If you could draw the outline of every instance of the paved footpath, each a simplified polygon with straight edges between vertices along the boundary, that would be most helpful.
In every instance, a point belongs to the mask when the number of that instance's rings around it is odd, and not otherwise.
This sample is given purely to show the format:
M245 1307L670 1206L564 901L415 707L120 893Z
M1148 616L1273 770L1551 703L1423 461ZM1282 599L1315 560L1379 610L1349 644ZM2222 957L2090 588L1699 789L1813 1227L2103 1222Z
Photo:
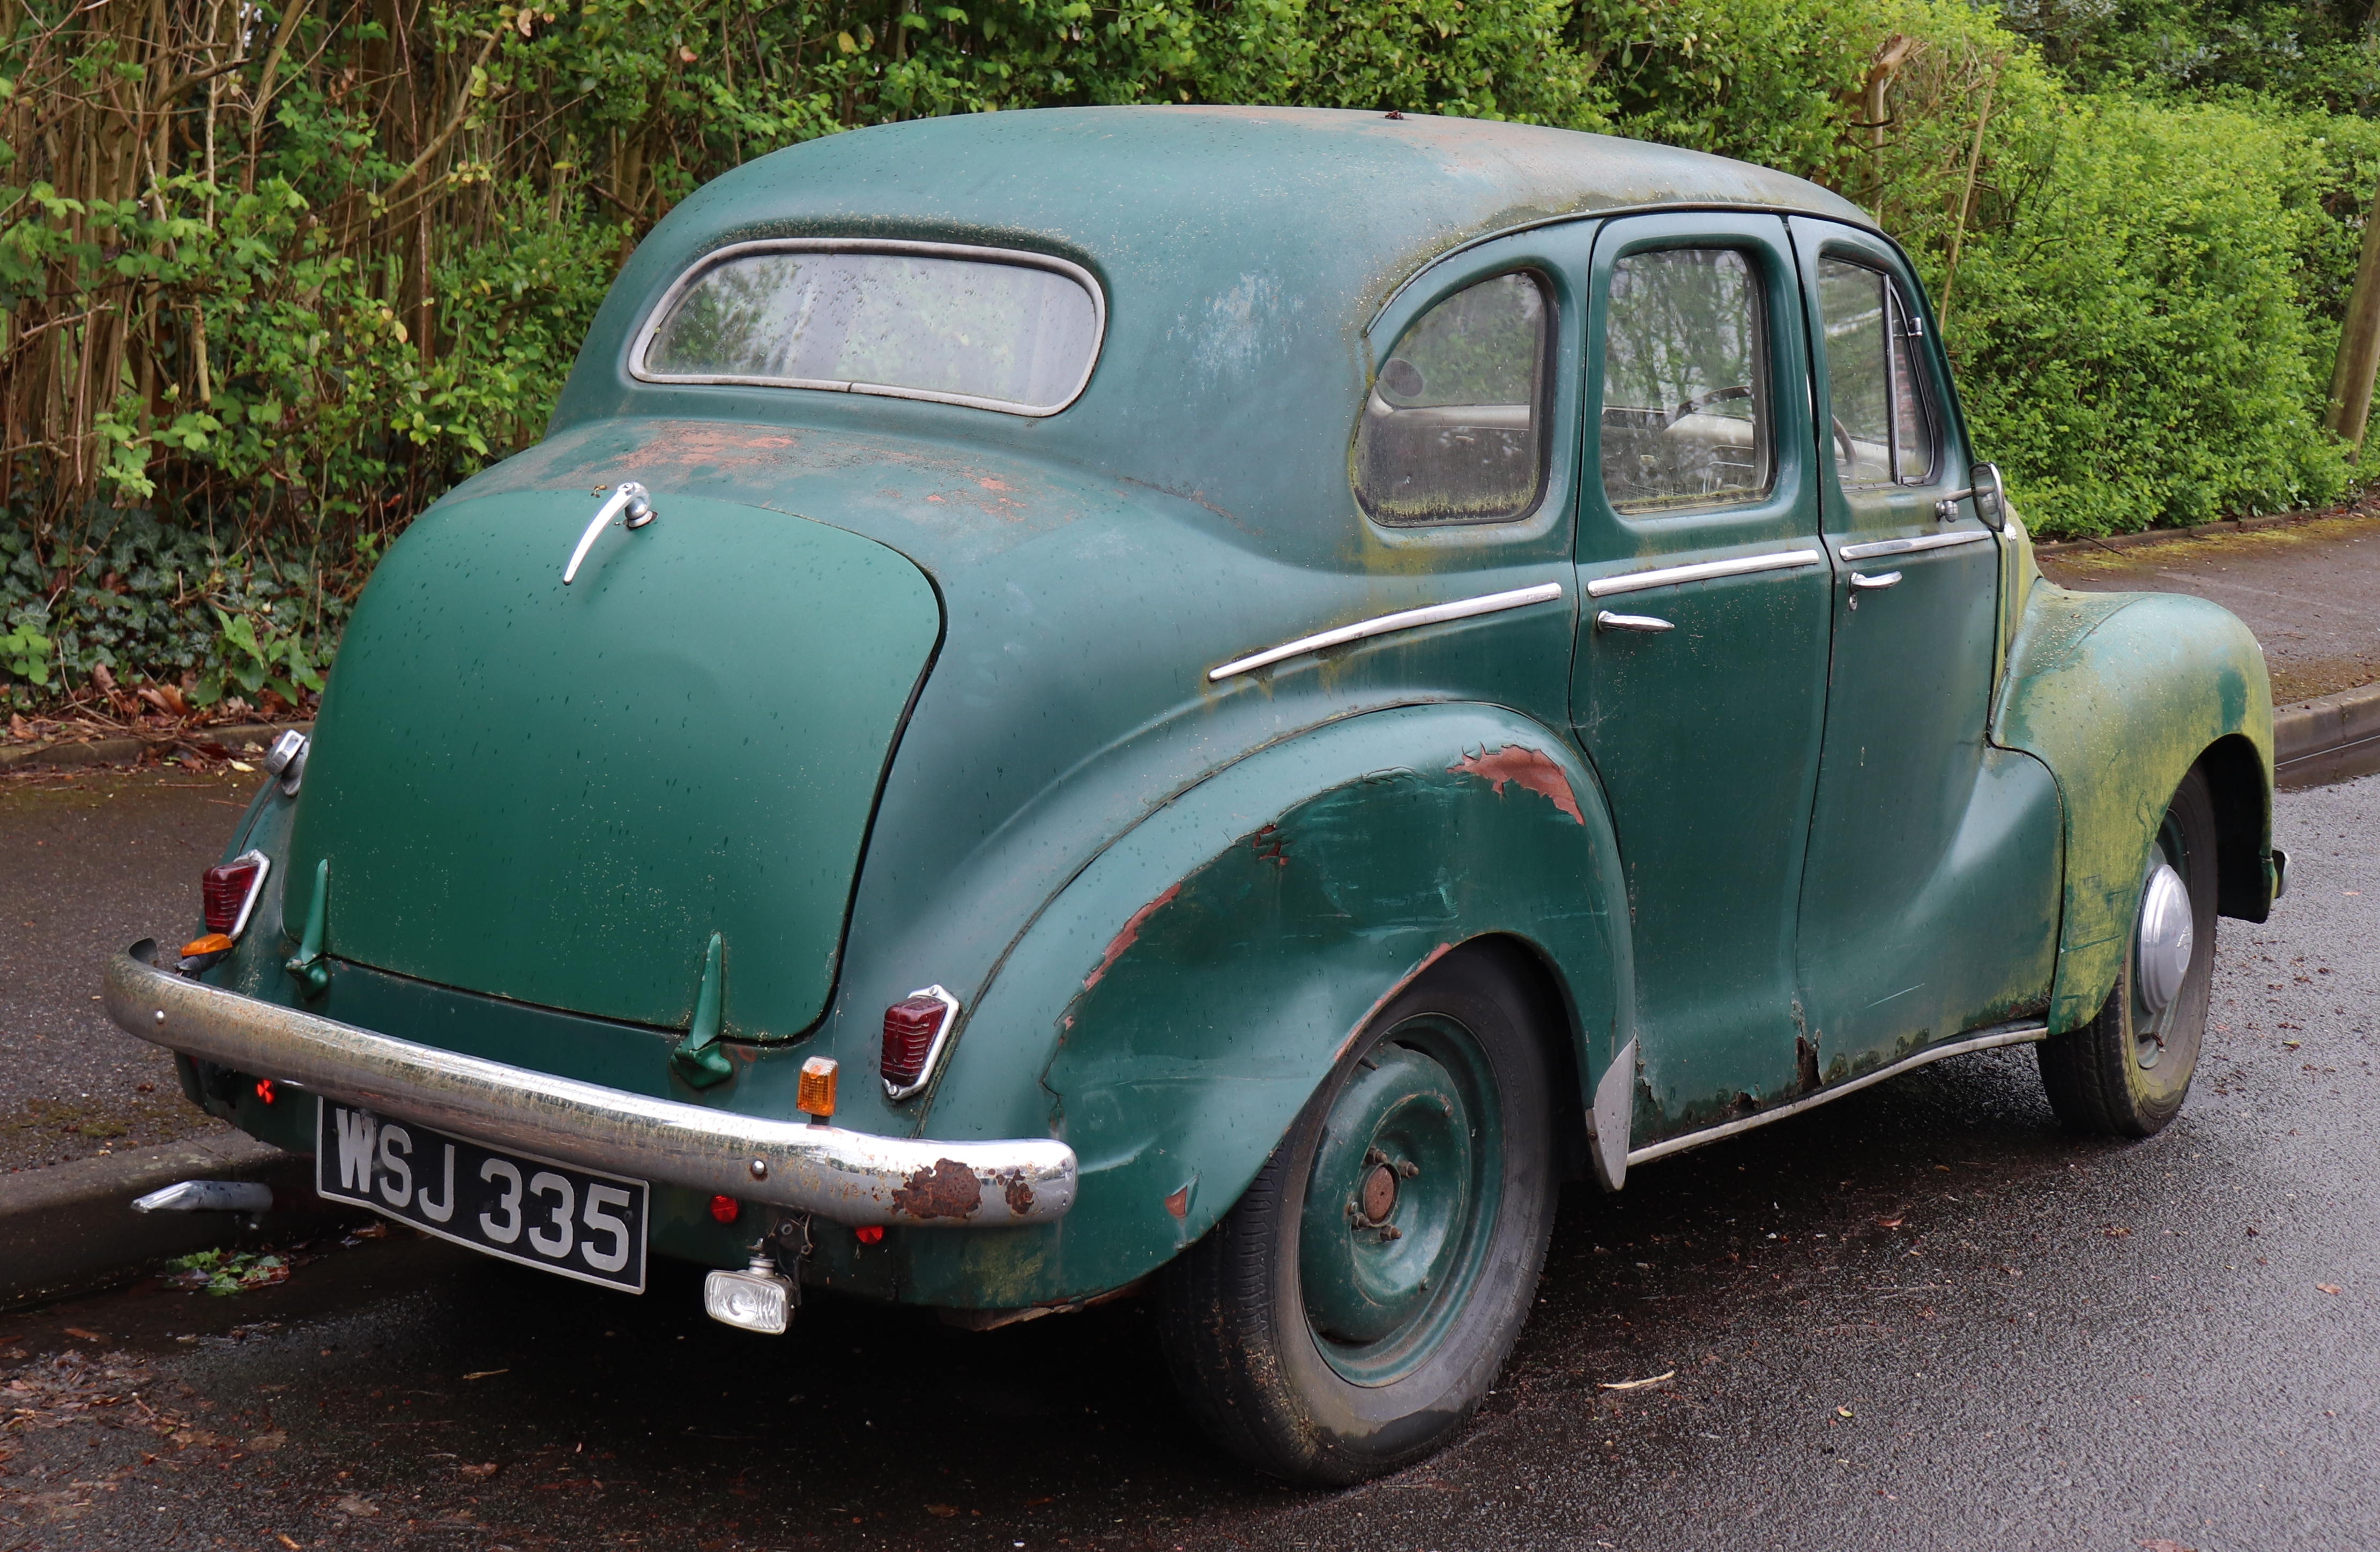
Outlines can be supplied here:
M2219 603L2247 622L2265 649L2277 705L2288 705L2380 680L2380 515L2358 515L2282 527L2112 549L2068 548L2039 557L2044 575L2065 587L2095 591L2158 590L2192 594Z
M100 969L107 955L147 935L179 943L195 935L200 874L215 861L258 777L235 773L210 775L164 767L135 771L89 769L0 776L0 1179L8 1172L227 1129L191 1108L181 1095L168 1054L116 1030L100 1008Z

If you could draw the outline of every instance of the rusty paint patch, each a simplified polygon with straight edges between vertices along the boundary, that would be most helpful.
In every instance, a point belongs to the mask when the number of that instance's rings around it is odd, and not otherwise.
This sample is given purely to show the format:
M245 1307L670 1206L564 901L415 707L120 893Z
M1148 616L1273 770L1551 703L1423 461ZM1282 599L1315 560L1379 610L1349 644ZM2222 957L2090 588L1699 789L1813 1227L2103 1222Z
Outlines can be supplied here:
M1451 774L1468 774L1488 781L1499 797L1508 782L1543 795L1576 822L1585 825L1585 818L1564 770L1555 760L1539 751L1519 746L1506 746L1496 751L1468 755L1448 769Z
M1186 1220L1191 1186L1186 1183L1164 1198L1165 1210L1178 1220Z
M922 1168L912 1173L905 1185L894 1190L891 1198L893 1212L923 1221L940 1219L965 1219L979 1210L983 1188L971 1169L956 1159L942 1158L929 1169Z
M1122 955L1136 942L1140 929L1154 914L1173 901L1183 886L1178 881L1133 915L1111 941L1099 964L1083 982L1086 990L1095 988Z
M1004 1177L1002 1184L1003 1198L1012 1215L1020 1219L1029 1216L1037 1200L1031 1183L1019 1170Z

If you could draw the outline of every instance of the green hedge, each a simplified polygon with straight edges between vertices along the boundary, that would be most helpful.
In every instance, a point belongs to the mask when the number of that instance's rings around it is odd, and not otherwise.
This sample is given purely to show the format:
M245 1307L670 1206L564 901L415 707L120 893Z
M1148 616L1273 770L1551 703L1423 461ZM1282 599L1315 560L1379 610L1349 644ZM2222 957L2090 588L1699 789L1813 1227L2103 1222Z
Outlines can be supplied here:
M44 706L106 666L117 680L180 681L192 697L306 694L376 555L411 516L460 478L536 439L601 295L641 233L698 184L758 153L847 127L922 115L1075 103L1248 102L1442 112L1612 131L1734 155L1816 177L1878 213L1948 305L1947 334L1982 452L2000 459L2036 532L2104 533L2329 500L2351 473L2319 425L2331 354L2379 158L2371 49L2319 0L2325 32L2302 37L2245 0L2220 0L2175 44L2198 0L1993 10L1953 0L592 0L551 10L498 0L382 0L367 13L321 0L90 7L73 0L24 0L0 41L0 703ZM2224 59L2211 86L2158 60Z

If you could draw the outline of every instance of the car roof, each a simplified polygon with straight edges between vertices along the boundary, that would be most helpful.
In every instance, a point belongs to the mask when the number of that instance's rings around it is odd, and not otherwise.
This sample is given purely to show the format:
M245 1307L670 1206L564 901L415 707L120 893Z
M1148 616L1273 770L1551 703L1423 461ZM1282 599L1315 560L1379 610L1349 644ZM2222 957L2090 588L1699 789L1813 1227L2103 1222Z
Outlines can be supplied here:
M1113 267L1160 244L1178 260L1208 254L1236 271L1250 244L1328 247L1344 267L1369 272L1359 290L1381 300L1429 258L1482 236L1553 218L1621 208L1682 204L1763 207L1872 224L1859 207L1806 179L1706 153L1599 135L1503 122L1344 110L1163 105L980 113L915 120L841 134L782 150L722 177L687 201L669 225L712 228L714 239L770 233L884 231L1054 249Z
M830 136L760 157L698 189L640 242L596 318L550 430L615 418L686 418L916 437L1048 459L1186 499L1263 542L1346 544L1348 437L1371 365L1367 332L1387 301L1437 259L1501 232L1615 210L1700 204L1800 212L1873 226L1856 206L1806 180L1707 154L1607 137L1508 123L1338 110L1150 106L985 113L912 121ZM1106 298L1106 338L1088 389L1066 411L1043 420L960 406L815 391L640 383L627 367L642 322L690 264L728 243L774 236L880 237L1037 250L1080 262L1098 276Z

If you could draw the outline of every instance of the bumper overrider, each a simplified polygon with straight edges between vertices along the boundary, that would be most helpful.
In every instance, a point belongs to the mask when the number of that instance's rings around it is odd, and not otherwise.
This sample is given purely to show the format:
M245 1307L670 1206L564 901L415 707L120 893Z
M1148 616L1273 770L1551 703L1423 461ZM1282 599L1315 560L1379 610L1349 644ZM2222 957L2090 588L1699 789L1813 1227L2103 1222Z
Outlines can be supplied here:
M637 1094L432 1048L205 985L152 964L155 943L145 940L113 957L107 970L104 1005L120 1028L173 1050L397 1118L569 1164L811 1213L844 1224L1000 1227L1055 1220L1069 1211L1078 1185L1076 1155L1064 1142L1048 1138L957 1142L877 1135L829 1125L757 1117Z

